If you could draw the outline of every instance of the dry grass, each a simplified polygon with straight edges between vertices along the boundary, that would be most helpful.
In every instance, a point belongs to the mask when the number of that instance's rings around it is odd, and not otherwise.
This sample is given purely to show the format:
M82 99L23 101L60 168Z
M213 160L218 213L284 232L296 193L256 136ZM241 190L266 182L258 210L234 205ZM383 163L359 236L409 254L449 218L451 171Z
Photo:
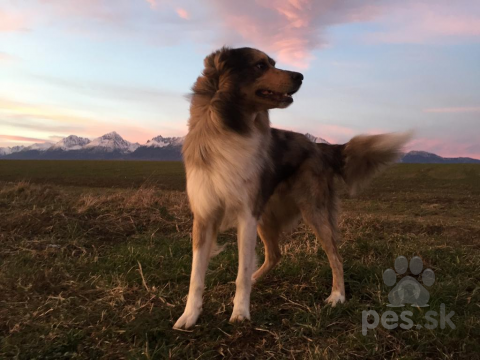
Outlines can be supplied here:
M371 188L357 199L345 199L341 219L342 238L340 248L345 264L347 303L336 308L323 305L331 287L331 272L326 258L317 240L303 225L286 236L282 244L283 260L276 269L256 285L252 297L252 322L231 326L228 321L232 306L237 259L234 232L223 234L218 241L229 244L225 251L213 259L208 273L204 312L193 331L177 332L170 328L182 312L188 288L191 256L190 243L191 218L185 193L151 185L132 188L105 188L66 186L20 181L0 184L0 358L40 359L219 358L294 358L298 359L347 358L382 358L479 359L480 317L479 273L480 261L480 167L459 167L453 172L427 167L396 167L375 182ZM399 254L409 258L418 254L436 274L436 281L430 292L432 310L444 303L449 311L455 311L455 329L385 329L381 326L362 336L362 310L374 309L381 314L386 311L388 288L382 281L382 274ZM422 309L414 309L414 322L422 317Z

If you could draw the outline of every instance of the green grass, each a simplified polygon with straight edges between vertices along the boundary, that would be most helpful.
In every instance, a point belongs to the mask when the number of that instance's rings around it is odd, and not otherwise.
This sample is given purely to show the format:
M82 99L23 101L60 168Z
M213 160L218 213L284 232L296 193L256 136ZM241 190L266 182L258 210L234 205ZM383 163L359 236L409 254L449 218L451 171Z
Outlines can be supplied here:
M225 251L212 260L207 276L204 309L197 326L191 331L174 331L171 326L182 313L188 288L191 256L190 234L192 221L184 188L183 166L179 163L129 162L50 162L2 161L0 168L0 358L39 359L96 359L228 358L397 359L479 359L480 318L480 165L401 165L391 168L355 199L343 197L340 224L343 235L339 245L344 261L347 302L333 309L322 302L330 294L331 272L326 257L314 236L303 224L282 240L283 259L277 267L254 287L252 295L252 321L238 325L228 324L235 288L237 258L234 232L223 233L218 241L229 244ZM443 302L448 312L455 311L453 319L456 329L384 329L382 325L362 336L362 311L373 309L382 315L387 309L389 287L382 283L382 274L399 255L422 257L425 266L435 270L436 282L430 289L430 309L438 311ZM420 323L426 309L412 309L414 323ZM259 258L263 260L263 249L258 245Z

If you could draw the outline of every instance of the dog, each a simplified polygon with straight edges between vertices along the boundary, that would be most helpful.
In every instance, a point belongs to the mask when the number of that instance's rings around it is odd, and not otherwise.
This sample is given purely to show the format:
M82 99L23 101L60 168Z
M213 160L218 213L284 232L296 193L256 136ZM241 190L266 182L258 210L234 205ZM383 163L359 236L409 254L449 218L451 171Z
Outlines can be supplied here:
M295 226L301 218L311 227L327 255L333 276L332 291L326 302L334 306L345 301L344 278L342 260L335 243L338 236L335 178L343 179L352 194L362 187L380 170L398 159L402 147L411 135L407 133L356 136L344 145L315 144L302 134L271 128L268 110L276 108L286 108L294 102L292 97L300 88L304 78L301 73L275 68L275 61L263 52L252 48L228 48L224 47L205 57L203 73L193 85L191 98L189 128L182 150L186 172L187 192L193 216L192 240L193 244L193 257L189 292L184 312L174 325L175 329L188 329L195 324L201 312L205 275L210 257L219 252L216 239L218 232L233 227L237 228L239 260L233 311L229 322L250 320L250 297L252 284L276 265L280 259L279 237L282 232ZM265 261L257 271L255 251L257 232L265 247Z

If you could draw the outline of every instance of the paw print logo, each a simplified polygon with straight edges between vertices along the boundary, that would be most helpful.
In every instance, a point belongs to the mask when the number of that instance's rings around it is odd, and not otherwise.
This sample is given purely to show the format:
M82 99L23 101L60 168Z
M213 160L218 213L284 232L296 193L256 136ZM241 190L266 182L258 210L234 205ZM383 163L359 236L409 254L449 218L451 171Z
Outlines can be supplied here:
M417 278L427 287L431 286L435 281L435 275L432 269L425 269L422 273L423 267L423 262L420 257L416 256L411 259L410 264L405 256L399 256L395 261L394 266L395 270L391 269L387 269L383 274L383 281L388 286L396 286L388 293L388 297L390 304L387 306L394 307L402 307L406 304L408 304L419 307L427 307L430 296L426 288L415 278L408 275L403 277L397 282L397 275L402 275L406 273L408 268L413 275L421 275Z

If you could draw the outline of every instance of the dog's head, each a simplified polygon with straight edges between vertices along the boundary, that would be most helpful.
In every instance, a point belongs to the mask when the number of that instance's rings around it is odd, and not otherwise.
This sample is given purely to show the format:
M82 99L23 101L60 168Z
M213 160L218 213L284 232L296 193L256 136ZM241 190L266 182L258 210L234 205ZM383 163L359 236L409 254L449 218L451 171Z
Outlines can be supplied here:
M205 58L205 68L203 72L203 77L199 78L193 89L196 94L208 93L210 94L218 91L238 97L236 100L255 110L265 110L275 108L287 108L293 101L292 95L299 90L304 76L301 73L277 69L274 60L264 53L258 50L250 48L240 48L236 49L222 48Z

